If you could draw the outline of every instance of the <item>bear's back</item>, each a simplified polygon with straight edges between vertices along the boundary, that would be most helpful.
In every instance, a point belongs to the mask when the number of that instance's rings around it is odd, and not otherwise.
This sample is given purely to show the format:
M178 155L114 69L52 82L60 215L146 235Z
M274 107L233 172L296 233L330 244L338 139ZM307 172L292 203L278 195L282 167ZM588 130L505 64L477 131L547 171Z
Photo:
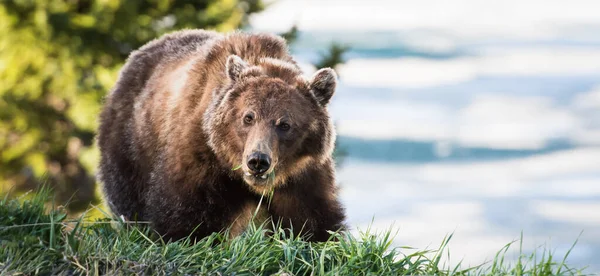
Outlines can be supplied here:
M141 144L152 145L153 135L143 138L148 140L144 141L139 138L149 133L140 133L143 124L135 121L136 106L146 97L146 88L153 75L165 65L182 58L197 50L208 41L221 37L218 33L202 30L187 30L165 35L148 43L137 50L131 53L126 63L121 70L119 77L115 86L108 96L100 117L100 123L98 137L98 143L101 153L101 161L99 169L99 178L104 185L104 189L110 208L116 213L131 219L135 216L140 219L144 218L144 210L143 198L146 188L146 183L149 179L148 175L152 166L145 161L150 161L146 153L140 151Z

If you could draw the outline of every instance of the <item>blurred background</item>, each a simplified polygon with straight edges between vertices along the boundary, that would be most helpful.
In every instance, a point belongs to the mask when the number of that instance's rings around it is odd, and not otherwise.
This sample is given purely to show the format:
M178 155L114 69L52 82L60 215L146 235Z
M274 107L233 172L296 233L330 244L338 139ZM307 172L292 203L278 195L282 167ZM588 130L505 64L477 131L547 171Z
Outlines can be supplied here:
M355 229L398 229L396 245L436 248L446 234L455 233L450 245L451 261L474 265L492 259L497 250L523 233L525 253L545 245L560 257L580 238L569 259L573 265L590 265L588 272L600 272L600 90L600 1L521 0L487 1L480 0L358 1L228 0L224 1L14 0L0 3L0 194L20 195L42 183L50 183L56 191L56 200L77 214L91 206L101 205L101 195L93 177L99 156L93 140L103 96L110 90L128 53L163 33L183 28L207 28L226 32L238 28L282 34L290 42L292 53L308 75L320 67L335 67L340 75L340 84L330 109L338 130L338 179L351 226ZM92 211L90 217L103 215Z

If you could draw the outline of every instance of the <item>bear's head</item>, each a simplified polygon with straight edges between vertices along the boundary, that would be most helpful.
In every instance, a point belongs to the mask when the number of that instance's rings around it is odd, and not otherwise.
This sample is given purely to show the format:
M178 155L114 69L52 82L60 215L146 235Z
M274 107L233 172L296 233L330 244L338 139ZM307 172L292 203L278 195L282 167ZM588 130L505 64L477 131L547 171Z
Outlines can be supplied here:
M227 80L223 86L214 91L213 101L204 115L204 129L208 139L208 143L221 163L227 166L231 166L234 177L240 177L255 191L261 193L283 185L310 167L317 167L330 160L335 140L335 132L326 108L335 90L336 84L336 73L330 68L320 69L309 79L305 78L294 63L270 58L262 58L253 65L248 64L235 54L228 57L224 70Z

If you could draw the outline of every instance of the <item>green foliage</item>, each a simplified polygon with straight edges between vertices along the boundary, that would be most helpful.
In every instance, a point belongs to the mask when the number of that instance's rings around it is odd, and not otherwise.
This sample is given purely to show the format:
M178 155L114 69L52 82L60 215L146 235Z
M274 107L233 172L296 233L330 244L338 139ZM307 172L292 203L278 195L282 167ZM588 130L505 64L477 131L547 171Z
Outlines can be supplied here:
M333 42L326 51L320 52L320 59L312 64L318 69L325 68L335 68L339 65L345 63L344 54L351 48L347 45L345 45L335 42ZM287 31L278 35L282 36L289 43L287 44L292 44L298 39L299 33L298 25L294 25Z
M279 34L282 37L289 43L287 44L292 44L297 40L299 32L297 25L293 25L289 30L283 33Z
M349 50L349 46L348 46L333 42L327 51L320 54L320 60L314 65L318 68L325 68L327 67L335 69L337 65L341 64L345 62L343 54Z
M81 220L67 221L64 211L53 209L48 213L44 212L44 205L49 191L43 191L20 204L17 200L0 200L0 275L58 274L161 275L165 274L198 275L428 275L573 275L582 274L581 270L571 269L564 264L567 256L556 260L550 251L544 250L541 255L519 253L516 262L505 261L505 255L513 243L506 245L490 263L470 268L444 265L442 259L451 236L444 239L438 250L416 250L406 247L392 248L393 234L389 231L377 234L368 230L355 237L348 234L336 233L334 237L340 240L321 243L311 243L290 235L281 229L268 233L264 228L251 226L247 232L237 238L228 238L226 234L215 234L194 243L187 239L175 242L164 242L147 228L117 220L106 219L89 222Z
M259 11L263 8L261 0L214 0L192 1L155 0L143 1L103 0L73 1L69 0L13 0L0 2L0 101L0 192L14 186L27 189L37 185L37 179L46 174L58 193L60 202L80 203L83 207L94 198L94 180L91 175L97 163L98 152L93 144L94 134L98 124L97 119L103 97L113 86L119 70L130 51L167 32L183 28L201 28L228 31L236 29L246 22L247 15Z

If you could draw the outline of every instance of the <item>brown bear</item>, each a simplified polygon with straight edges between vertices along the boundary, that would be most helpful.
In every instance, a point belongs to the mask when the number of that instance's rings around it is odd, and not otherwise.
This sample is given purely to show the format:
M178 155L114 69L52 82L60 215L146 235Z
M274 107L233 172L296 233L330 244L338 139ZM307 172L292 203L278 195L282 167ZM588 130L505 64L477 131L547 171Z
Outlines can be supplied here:
M232 235L239 235L249 223L263 195L270 194L270 205L262 204L260 208L269 218L298 233L301 229L311 241L325 241L331 236L328 232L344 229L344 210L337 198L332 155L335 133L326 108L336 88L336 74L329 68L319 70L309 79L305 78L288 51L285 41L278 36L237 32L225 35L203 30L186 30L165 35L133 52L122 69L115 87L108 96L100 118L98 140L101 156L99 179L103 184L107 202L113 213L129 220L148 221L153 228L167 239L178 239L188 236L199 238L228 229Z

